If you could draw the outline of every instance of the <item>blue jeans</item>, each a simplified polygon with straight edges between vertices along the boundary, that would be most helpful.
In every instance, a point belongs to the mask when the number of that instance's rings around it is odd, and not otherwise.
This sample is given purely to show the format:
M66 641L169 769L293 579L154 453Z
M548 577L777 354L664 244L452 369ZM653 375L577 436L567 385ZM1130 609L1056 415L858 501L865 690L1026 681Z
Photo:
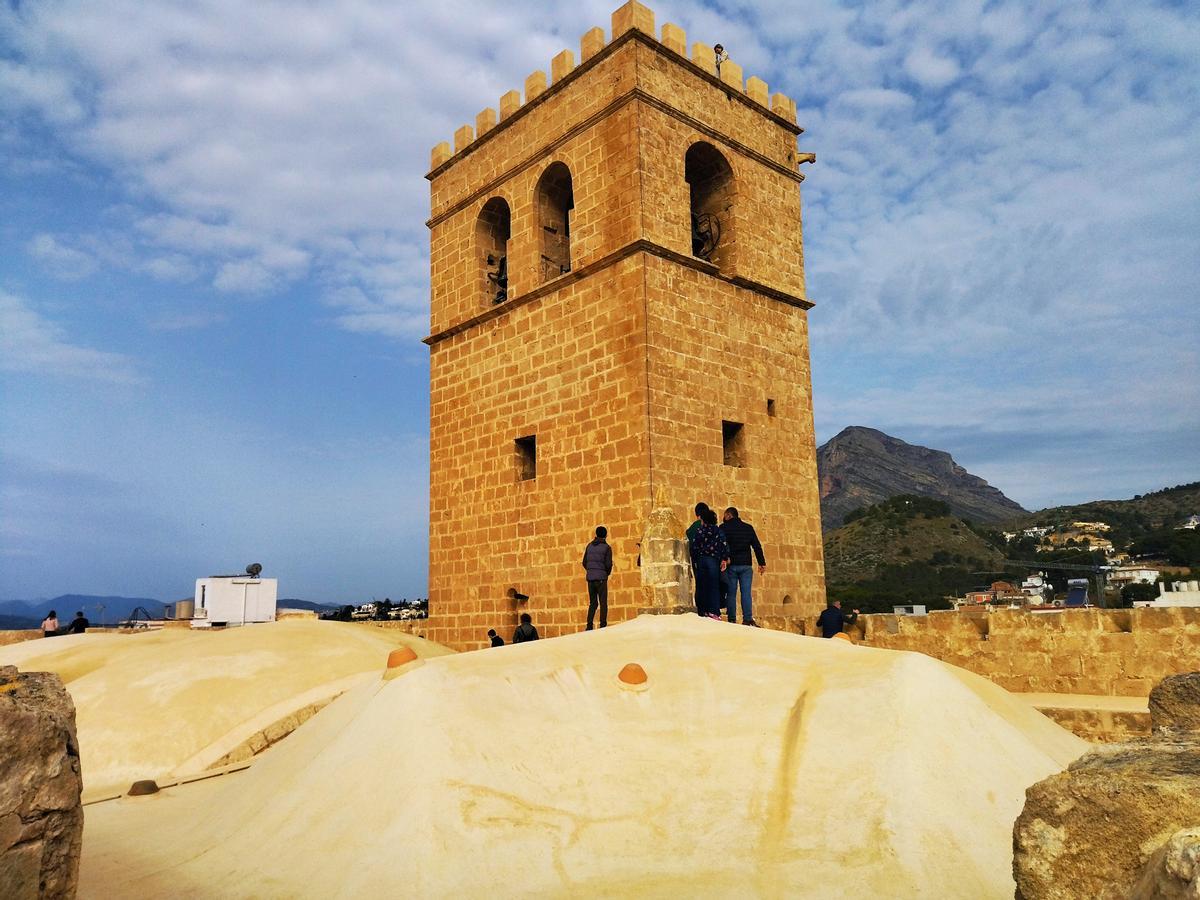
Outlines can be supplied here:
M752 595L753 565L729 565L724 574L728 596L728 619L731 623L736 621L737 598L740 585L742 616L743 622L752 620Z

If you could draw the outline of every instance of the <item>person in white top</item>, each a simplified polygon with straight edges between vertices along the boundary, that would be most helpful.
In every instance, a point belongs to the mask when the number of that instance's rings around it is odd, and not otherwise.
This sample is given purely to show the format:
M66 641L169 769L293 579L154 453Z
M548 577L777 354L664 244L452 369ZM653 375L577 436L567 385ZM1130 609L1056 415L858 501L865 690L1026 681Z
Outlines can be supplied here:
M48 615L43 621L41 625L44 637L48 637L55 636L59 630L59 625L55 610L51 610Z

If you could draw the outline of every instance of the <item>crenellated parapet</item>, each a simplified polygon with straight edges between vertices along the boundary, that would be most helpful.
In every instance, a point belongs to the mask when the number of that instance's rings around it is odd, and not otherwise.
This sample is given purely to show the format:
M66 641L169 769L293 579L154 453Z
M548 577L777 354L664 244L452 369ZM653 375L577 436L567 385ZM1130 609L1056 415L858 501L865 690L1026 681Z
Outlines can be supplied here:
M611 14L611 40L606 42L603 28L593 27L581 37L578 65L572 50L564 49L551 60L549 74L542 70L533 71L524 81L524 94L512 89L499 98L499 111L489 107L477 114L475 125L464 124L454 132L453 147L447 140L436 144L431 153L431 170L436 170L522 110L565 81L581 66L585 66L608 46L629 32L636 32L721 84L730 92L748 99L766 113L793 125L797 123L797 108L794 100L782 93L770 94L767 83L756 76L745 78L742 68L714 45L697 42L692 44L689 56L686 31L673 23L663 24L660 37L656 37L655 13L637 0L630 0ZM815 161L814 154L799 154L797 164Z

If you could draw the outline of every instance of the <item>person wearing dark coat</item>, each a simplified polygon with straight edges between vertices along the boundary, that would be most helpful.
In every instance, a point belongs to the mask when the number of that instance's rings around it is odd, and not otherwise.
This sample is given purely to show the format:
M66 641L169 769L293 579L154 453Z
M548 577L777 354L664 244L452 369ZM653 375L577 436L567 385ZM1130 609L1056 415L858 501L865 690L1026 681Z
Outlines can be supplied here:
M67 631L68 634L80 634L85 633L90 624L89 620L85 617L82 611L77 611L75 618L68 624Z
M716 513L706 508L701 515L702 525L697 529L691 548L697 586L697 615L719 619L719 581L727 566L729 558L728 544L717 523Z
M726 538L729 548L730 562L724 574L723 582L726 587L728 622L737 622L737 601L740 590L743 625L756 626L752 612L752 585L754 573L751 555L752 551L757 561L759 575L765 574L766 562L762 546L753 526L741 519L736 507L729 507L724 511L723 523L720 527Z
M827 608L818 616L817 624L822 630L822 637L831 638L844 630L844 626L855 622L860 610L854 609L848 616L841 611L841 601L837 599L831 599Z
M518 643L538 640L539 636L535 627L533 626L531 617L529 613L522 613L520 617L520 623L514 632L512 643Z
M692 566L694 587L694 598L698 611L701 607L700 590L700 579L697 573L696 554L694 549L697 535L703 524L703 513L710 508L705 502L701 501L696 504L694 508L695 519L687 529L685 535L689 545L689 555Z
M487 633L490 640L491 647L497 647L504 646L505 642L503 638L499 636L494 629L489 629L488 633Z
M595 614L599 605L600 612L600 628L605 628L607 624L607 581L611 573L613 565L611 547L606 543L607 531L606 526L598 526L595 530L595 538L584 549L582 564L586 574L589 602L586 630L593 630Z

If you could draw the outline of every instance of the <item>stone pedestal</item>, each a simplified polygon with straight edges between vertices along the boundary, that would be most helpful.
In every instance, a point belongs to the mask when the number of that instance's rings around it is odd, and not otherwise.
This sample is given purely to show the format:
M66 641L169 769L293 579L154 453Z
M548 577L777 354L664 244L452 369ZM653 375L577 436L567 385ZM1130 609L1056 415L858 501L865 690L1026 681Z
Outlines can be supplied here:
M75 896L82 836L81 774L73 704L58 676L50 673L19 673L14 666L0 667L0 897L10 900L34 900L38 898L71 898Z
M643 604L638 610L638 614L681 614L695 611L693 586L688 545L683 524L670 505L664 489L660 487L656 492L654 508L647 519L641 541L641 576Z

